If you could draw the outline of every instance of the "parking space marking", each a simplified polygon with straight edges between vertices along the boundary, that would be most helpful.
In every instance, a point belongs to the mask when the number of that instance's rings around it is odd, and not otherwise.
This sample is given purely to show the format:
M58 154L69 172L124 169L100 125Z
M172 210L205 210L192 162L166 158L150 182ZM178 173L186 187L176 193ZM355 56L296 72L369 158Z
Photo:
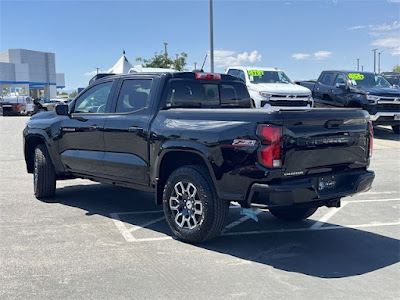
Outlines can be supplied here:
M138 225L134 225L131 229L128 230L130 233L136 231L140 229L148 226L154 224L163 220L165 220L165 218L163 215L162 217L152 220L143 224L139 226Z
M323 226L326 222L338 212L346 206L349 203L343 202L340 208L337 208L329 211L323 216L315 223L310 227L308 228L311 230L316 230Z
M400 191L386 191L382 192L366 192L365 195L374 195L387 194L391 194L400 193Z
M389 226L400 225L400 220L399 222L383 223L378 223L351 225L344 225L346 226L339 225L320 227L316 229L312 229L309 227L304 228L282 229L267 230L255 231L239 232L225 233L221 234L224 236L247 235L261 234L276 233L286 233L295 232L316 231L325 230L346 229L367 228L374 227Z
M359 203L376 202L381 202L396 201L400 201L400 198L394 198L390 199L368 199L354 200L344 201L342 202L347 204L350 203Z
M231 229L236 226L239 225L244 222L252 218L248 217L250 216L245 216L225 226L224 231ZM254 214L257 215L263 212L263 210L258 209L254 211Z
M400 201L400 198L390 198L386 199L364 199L343 201L341 207L334 210L331 210L312 225L310 227L286 229L285 228L269 230L250 231L238 232L224 232L231 229L250 219L250 216L245 216L227 225L224 229L222 236L250 235L259 234L295 232L344 229L351 229L375 227L400 225L400 219L398 222L382 223L357 224L355 225L338 225L322 226L331 218L342 209L349 204L354 203L383 202L396 201ZM149 211L121 212L109 214L118 229L127 242L145 242L170 240L175 238L168 236L149 238L135 238L132 233L148 226L166 219L164 216L156 218L141 225L135 225L130 229L127 228L124 222L120 219L119 215L134 215L147 214L162 213L164 210L153 210ZM256 209L255 214L257 215L263 212L268 212L268 210ZM231 205L229 209L236 209L241 207L238 205Z

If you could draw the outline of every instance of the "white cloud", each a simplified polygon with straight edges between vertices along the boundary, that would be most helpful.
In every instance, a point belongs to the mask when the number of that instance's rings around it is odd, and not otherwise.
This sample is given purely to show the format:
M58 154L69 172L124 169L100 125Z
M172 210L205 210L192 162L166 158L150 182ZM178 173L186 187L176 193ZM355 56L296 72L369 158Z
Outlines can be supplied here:
M93 77L95 74L96 76L97 71L95 69L94 71L88 72L82 75L84 76L88 76Z
M332 54L332 52L328 51L319 51L314 53L314 58L317 60L322 60L330 58L330 57Z
M229 66L240 65L249 63L253 63L261 61L261 57L262 57L257 50L252 51L250 54L248 52L238 53L236 51L224 50L214 50L214 61L216 66L220 68L225 68Z
M301 60L308 59L310 56L310 54L298 53L294 54L291 54L293 55L291 56L297 60Z
M356 25L358 26L353 26L353 27L346 29L350 31L355 30L363 29L368 28L368 26L360 25Z
M373 38L372 45L375 46L384 48L389 49L392 55L400 55L400 22L395 21L391 24L371 25L369 33L372 38Z

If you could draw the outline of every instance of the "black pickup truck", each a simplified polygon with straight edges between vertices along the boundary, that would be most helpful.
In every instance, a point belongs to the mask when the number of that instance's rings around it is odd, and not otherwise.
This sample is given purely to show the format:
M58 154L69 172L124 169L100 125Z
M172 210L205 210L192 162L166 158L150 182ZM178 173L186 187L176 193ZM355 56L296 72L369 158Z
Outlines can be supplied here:
M243 81L229 75L205 73L179 72L159 74L135 74L108 76L94 82L78 95L70 105L58 105L54 112L46 112L33 116L23 131L25 158L28 172L34 174L34 193L38 199L55 196L56 180L71 178L85 178L100 182L155 192L155 202L163 205L167 222L175 235L186 242L201 242L216 237L223 229L230 201L237 201L244 207L263 206L279 219L300 220L310 216L321 206L338 207L342 197L369 190L375 174L367 170L372 152L372 127L366 112L361 110L349 110L269 111L251 108L251 100Z
M345 71L323 71L317 81L300 81L295 83L309 88L312 92L316 107L321 107L326 105L340 107L357 108L361 108L368 111L370 115L370 120L377 125L391 125L394 133L400 133L400 89L393 86L382 76L371 72Z

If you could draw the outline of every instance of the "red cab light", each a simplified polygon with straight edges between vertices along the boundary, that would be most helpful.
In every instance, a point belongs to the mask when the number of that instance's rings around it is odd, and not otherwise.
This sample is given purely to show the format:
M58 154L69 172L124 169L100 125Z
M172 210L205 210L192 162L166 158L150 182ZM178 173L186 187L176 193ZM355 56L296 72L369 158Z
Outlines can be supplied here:
M373 152L373 126L371 121L369 121L369 157L371 157Z
M214 73L196 72L195 74L195 78L199 80L221 80L221 74Z
M257 129L257 134L260 139L263 146L258 150L258 159L261 164L266 167L273 168L278 168L282 166L281 156L282 140L282 128L280 127L265 125L259 125Z

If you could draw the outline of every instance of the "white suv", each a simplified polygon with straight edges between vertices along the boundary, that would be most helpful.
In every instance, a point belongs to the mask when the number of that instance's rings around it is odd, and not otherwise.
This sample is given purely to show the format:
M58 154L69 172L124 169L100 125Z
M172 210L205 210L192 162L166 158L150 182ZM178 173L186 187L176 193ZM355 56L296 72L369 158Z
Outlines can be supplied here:
M250 95L253 101L254 107L259 108L281 109L286 108L306 109L314 107L311 92L308 88L294 84L283 71L275 68L239 67L230 67L226 69L226 74L238 77L244 81L248 89Z

